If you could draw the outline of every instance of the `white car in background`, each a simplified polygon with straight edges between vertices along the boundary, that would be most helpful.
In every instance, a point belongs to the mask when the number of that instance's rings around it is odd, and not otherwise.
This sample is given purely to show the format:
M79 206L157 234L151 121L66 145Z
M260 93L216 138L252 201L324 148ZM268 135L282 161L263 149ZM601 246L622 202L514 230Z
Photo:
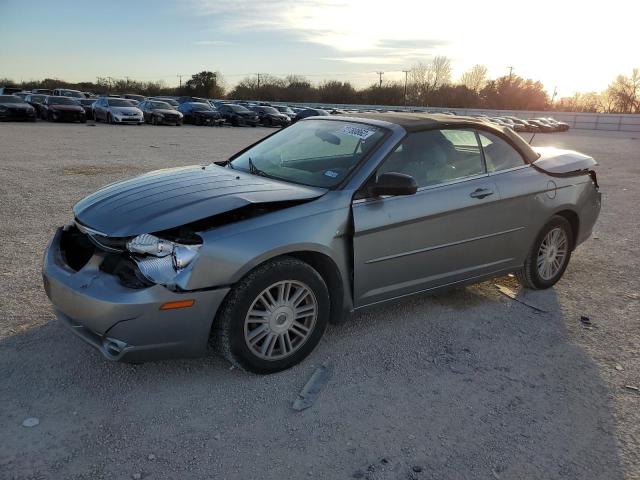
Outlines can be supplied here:
M100 97L93 105L93 114L96 122L103 121L107 123L114 124L134 123L140 125L145 122L142 110L133 106L130 101L122 98L106 97Z

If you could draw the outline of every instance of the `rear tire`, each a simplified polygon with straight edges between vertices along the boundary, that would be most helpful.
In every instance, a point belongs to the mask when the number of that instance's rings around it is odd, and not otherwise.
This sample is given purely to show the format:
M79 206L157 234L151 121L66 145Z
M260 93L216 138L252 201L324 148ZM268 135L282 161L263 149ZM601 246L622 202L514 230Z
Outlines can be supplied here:
M212 338L214 344L222 355L233 364L254 373L274 373L291 367L306 358L319 342L326 328L330 312L330 300L327 286L318 272L306 263L290 257L282 257L259 266L248 274L232 289L223 303L215 321ZM271 302L269 307L266 302Z
M574 244L573 232L570 224L567 219L561 216L554 216L542 229L538 235L528 255L522 268L516 272L516 277L523 286L530 289L547 289L556 284L562 277L569 263Z

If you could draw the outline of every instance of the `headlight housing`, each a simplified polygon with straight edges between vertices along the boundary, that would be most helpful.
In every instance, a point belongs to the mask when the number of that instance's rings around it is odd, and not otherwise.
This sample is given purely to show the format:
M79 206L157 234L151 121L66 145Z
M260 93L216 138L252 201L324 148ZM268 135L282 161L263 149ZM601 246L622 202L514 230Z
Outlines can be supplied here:
M186 245L160 238L150 234L142 234L126 242L126 250L133 254L133 258L144 277L156 284L167 285L173 284L175 278L180 272L191 264L198 254L201 244L193 245Z

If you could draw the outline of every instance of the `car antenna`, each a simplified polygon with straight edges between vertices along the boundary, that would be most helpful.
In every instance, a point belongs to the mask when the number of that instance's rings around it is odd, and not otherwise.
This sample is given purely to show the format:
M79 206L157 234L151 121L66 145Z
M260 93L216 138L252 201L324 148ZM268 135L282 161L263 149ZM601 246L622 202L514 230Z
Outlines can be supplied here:
M528 143L530 144L528 145L532 145L532 142L536 134L536 132L533 132L533 134Z

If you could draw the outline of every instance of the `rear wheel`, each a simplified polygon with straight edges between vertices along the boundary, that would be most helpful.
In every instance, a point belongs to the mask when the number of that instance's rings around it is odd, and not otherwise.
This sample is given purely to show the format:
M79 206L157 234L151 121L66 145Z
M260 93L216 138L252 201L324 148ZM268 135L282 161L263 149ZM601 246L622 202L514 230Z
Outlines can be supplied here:
M218 349L231 363L256 373L272 373L286 369L300 362L313 350L320 340L328 324L330 301L327 286L319 273L306 263L293 258L284 257L269 262L255 269L236 285L225 300L217 317L213 338Z
M574 241L571 225L566 218L559 216L554 216L543 228L538 235L529 253L521 270L515 273L522 286L533 289L544 289L549 288L557 283L564 273L568 265L573 247Z

